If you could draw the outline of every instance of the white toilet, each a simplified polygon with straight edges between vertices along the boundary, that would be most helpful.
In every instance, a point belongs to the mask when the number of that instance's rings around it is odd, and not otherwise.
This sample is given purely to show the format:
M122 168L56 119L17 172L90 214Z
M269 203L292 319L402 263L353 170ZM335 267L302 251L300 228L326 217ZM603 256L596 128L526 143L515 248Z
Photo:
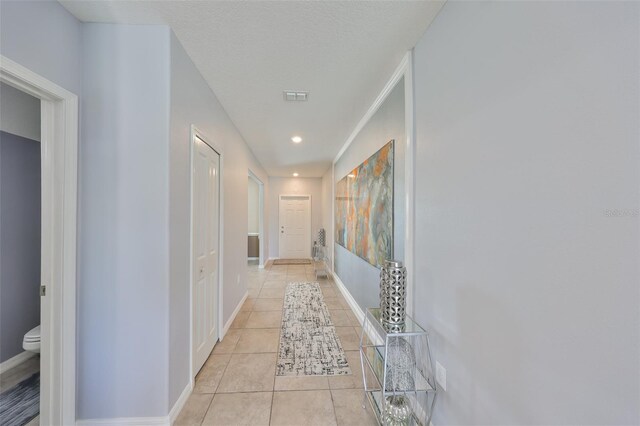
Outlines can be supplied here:
M38 326L34 328L25 334L23 341L23 350L36 353L40 353L41 331L40 333L41 328L39 324Z

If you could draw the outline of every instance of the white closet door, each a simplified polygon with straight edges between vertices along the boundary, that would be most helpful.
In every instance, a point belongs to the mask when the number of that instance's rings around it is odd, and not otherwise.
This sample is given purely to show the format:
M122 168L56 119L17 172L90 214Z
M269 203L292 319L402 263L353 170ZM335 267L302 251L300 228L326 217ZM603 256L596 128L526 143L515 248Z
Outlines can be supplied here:
M198 372L210 354L218 338L219 325L217 320L218 316L219 220L220 211L219 188L219 175L220 157L210 146L196 136L194 143L193 180L193 233L193 287L192 291L193 321L193 375Z

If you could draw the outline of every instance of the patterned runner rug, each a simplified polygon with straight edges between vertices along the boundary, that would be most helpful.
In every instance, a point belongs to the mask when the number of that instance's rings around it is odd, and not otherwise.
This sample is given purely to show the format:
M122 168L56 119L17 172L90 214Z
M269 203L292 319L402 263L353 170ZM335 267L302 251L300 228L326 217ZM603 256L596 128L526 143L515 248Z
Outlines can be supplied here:
M319 283L289 283L286 289L276 376L328 375L346 375L351 373L346 357L330 317L329 312L323 298Z
M0 394L0 425L7 426L21 426L26 424L39 414L39 396L40 374L36 373L26 379Z

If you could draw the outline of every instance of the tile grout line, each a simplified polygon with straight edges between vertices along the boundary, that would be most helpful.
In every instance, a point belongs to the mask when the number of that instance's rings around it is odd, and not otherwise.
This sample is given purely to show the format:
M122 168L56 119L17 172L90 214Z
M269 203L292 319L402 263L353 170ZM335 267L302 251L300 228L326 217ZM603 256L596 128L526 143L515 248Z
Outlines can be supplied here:
M210 400L206 410L205 409L204 414L201 421L200 420L200 425L203 425L207 415L213 404L213 401L215 397L215 391L212 395L211 400Z

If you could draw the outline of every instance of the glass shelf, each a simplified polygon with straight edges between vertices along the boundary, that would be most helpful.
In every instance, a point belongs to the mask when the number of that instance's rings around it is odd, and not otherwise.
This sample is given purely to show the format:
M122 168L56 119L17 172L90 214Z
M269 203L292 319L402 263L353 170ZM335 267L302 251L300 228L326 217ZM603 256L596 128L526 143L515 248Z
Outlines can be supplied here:
M363 346L363 350L364 358L373 373L380 388L382 388L382 383L384 379L384 354L385 346ZM417 368L416 368L412 377L414 381L414 386L402 389L402 392L413 392L418 391L431 392L435 392L434 387L429 383L429 379L425 376L424 372ZM395 392L389 385L386 391L393 394ZM396 393L401 392L396 390Z
M389 334L395 335L400 334L412 334L416 333L421 334L427 334L427 332L419 325L408 315L406 317L404 329L401 333L391 333L386 330L382 323L381 309L376 307L377 308L366 308L366 314L374 321L370 322L376 327L376 331L383 337Z
M427 332L408 315L400 332L392 332L382 322L380 308L367 308L361 336L360 349L365 393L380 424L429 425L437 393L433 364L431 357ZM400 422L389 413L394 410L398 413L398 407L402 407L402 411L406 417Z

